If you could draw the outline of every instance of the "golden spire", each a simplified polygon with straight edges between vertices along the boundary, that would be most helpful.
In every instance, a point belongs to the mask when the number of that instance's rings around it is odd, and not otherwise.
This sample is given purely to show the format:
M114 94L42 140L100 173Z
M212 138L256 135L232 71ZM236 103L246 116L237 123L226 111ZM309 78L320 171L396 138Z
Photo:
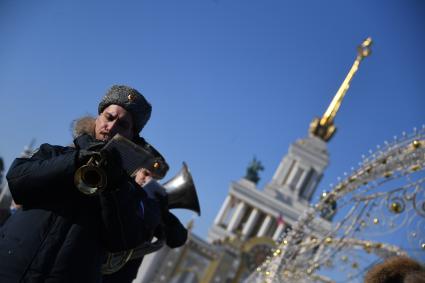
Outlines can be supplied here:
M350 86L352 80L359 67L360 63L363 59L371 54L370 46L372 45L372 40L369 36L362 44L358 46L358 51L357 56L348 74L338 90L332 101L326 111L321 118L316 118L311 122L309 131L313 135L320 138L325 141L329 141L335 132L336 128L333 121L339 108L346 93Z

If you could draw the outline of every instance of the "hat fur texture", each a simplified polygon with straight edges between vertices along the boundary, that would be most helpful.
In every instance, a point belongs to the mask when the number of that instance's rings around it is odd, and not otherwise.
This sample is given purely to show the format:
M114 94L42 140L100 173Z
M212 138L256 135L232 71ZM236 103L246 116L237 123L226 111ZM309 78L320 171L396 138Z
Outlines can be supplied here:
M113 85L107 92L99 104L98 109L98 114L101 114L105 108L112 104L118 105L129 111L133 119L134 132L137 134L141 131L146 124L150 118L152 110L152 106L140 92L133 88L123 85Z

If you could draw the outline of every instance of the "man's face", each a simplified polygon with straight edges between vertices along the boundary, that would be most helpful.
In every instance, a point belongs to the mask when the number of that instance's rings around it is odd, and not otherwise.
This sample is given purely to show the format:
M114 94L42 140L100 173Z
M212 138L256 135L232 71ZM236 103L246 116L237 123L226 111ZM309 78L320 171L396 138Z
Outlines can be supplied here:
M122 107L118 105L112 104L105 108L101 114L96 118L95 127L95 133L96 139L104 141L108 141L116 134L120 134L128 139L132 140L134 135L133 132L133 123L131 115Z

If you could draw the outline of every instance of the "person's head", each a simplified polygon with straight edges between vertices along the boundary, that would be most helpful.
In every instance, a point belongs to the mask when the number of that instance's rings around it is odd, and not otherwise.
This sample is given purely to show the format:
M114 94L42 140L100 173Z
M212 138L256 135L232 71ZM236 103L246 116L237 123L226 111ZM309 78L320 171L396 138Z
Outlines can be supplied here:
M99 104L98 111L99 116L96 118L95 127L95 139L106 141L112 138L117 133L122 135L127 138L132 140L137 137L139 132L141 131L148 121L151 115L152 107L142 94L135 89L122 85L113 85L108 91Z
M401 256L396 256L388 259L383 262L372 267L366 274L364 282L368 283L425 283L425 267L419 263L407 257Z

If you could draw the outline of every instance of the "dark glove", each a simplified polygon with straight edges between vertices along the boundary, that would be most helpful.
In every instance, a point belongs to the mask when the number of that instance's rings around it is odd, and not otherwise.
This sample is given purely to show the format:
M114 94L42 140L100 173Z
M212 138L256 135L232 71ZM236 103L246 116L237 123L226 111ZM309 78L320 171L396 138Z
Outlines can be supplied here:
M87 164L90 159L92 157L96 159L96 160L100 160L101 156L102 155L98 152L84 149L79 149L78 152L76 162L77 167L80 167Z
M77 149L83 149L91 151L96 151L98 152L104 147L105 143L105 142L94 139L93 137L87 134L83 134L74 139L74 144L76 145Z
M175 248L184 245L187 240L188 232L186 228L184 226L176 216L169 212L168 213L168 220L165 224L164 226L164 230L166 237L166 244L171 248Z
M107 176L107 186L108 190L115 190L119 189L119 185L126 180L126 175L124 169L122 168L121 157L117 150L101 150L99 154L103 157L100 166L105 172Z
M104 142L96 140L91 136L87 134L83 134L74 139L74 143L76 147L79 151L77 156L76 159L76 163L78 167L87 164L91 157L95 157L98 160L100 160L100 155L99 153L104 146L105 144Z

